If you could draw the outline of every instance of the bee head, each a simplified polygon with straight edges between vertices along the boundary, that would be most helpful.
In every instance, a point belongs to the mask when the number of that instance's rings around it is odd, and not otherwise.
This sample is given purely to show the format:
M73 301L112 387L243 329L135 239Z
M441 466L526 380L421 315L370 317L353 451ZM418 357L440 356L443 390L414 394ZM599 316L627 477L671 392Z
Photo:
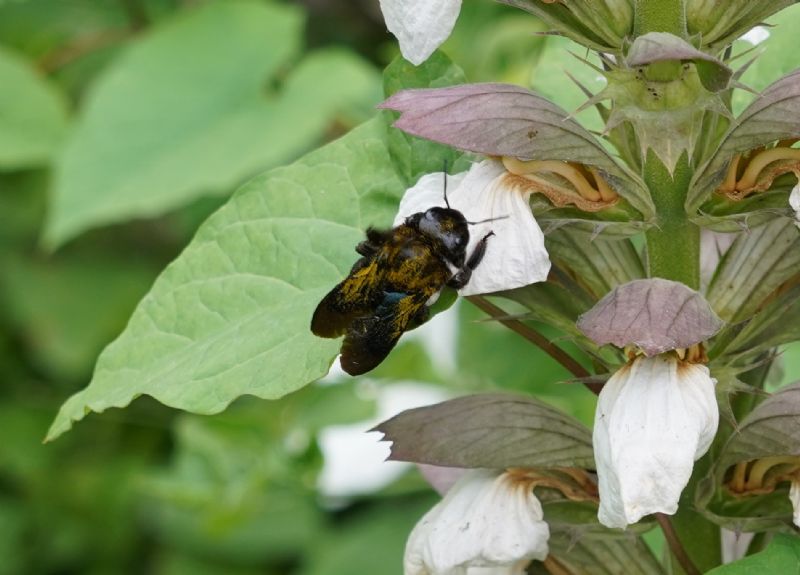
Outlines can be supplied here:
M449 208L434 207L425 211L414 214L406 219L406 224L416 229L422 234L440 245L448 259L457 265L463 264L469 237L468 224L466 219L460 211Z

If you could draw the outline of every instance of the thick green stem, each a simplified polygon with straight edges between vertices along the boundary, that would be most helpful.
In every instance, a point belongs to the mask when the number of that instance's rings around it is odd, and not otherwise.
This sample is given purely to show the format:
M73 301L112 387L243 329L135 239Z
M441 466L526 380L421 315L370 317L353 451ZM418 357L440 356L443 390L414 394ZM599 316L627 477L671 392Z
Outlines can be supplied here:
M687 32L684 0L635 0L634 7L634 35L639 36L651 32L667 32L686 39Z
M657 211L657 224L646 232L647 251L650 277L659 277L681 282L696 290L699 286L699 251L700 243L699 228L688 219L684 204L692 173L685 153L679 160L672 175L650 149L644 168L644 176Z

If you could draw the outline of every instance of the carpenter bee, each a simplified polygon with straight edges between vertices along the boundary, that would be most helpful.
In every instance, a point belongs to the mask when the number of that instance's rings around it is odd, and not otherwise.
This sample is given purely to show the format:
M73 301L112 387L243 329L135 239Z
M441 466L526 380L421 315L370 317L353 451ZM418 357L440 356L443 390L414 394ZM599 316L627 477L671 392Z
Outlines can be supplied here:
M365 239L356 246L355 251L362 256L353 266L348 276L325 296L318 305L312 317L311 330L317 336L328 338L345 337L341 350L341 366L350 375L360 375L373 369L385 359L403 333L424 323L429 318L429 309L445 286L457 289L465 286L484 256L491 231L481 239L467 258L466 249L470 238L468 225L497 219L469 223L460 211L450 208L446 193L446 175L445 171L445 208L434 207L407 217L404 223L389 230L367 229Z

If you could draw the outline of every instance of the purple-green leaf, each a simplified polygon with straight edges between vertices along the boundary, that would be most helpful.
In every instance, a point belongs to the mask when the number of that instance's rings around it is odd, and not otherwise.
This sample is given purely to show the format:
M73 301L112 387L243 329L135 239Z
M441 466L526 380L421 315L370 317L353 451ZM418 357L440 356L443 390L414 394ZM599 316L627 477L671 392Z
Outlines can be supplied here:
M575 121L562 109L546 99L518 86L508 84L484 83L433 89L406 90L396 93L378 107L402 112L394 126L410 134L446 144L462 150L493 156L510 156L524 159L573 161L598 168L607 178L612 187L648 219L653 213L652 201L638 177L617 163L588 131Z
M681 283L659 278L632 281L617 287L602 299L590 310L579 318L578 327L590 338L600 345L611 343L621 348L630 345L635 345L642 349L646 355L651 356L673 349L686 348L706 340L715 334L723 324L700 293L693 290Z
M450 467L473 468L541 467L575 466L592 468L594 464L591 442L591 432L577 420L546 404L530 397L507 394L483 394L463 397L438 404L406 411L378 425L374 430L384 434L384 440L393 442L390 459Z

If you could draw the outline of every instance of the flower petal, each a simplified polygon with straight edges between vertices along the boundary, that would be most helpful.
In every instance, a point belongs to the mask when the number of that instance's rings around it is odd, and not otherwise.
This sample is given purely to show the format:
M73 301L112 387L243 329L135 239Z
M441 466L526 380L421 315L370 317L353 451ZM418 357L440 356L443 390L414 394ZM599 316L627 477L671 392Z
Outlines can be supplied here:
M796 225L800 228L800 183L792 189L789 199L790 206L794 210L795 214Z
M423 63L450 35L460 12L461 0L380 0L380 6L388 29L398 39L401 51L405 59L415 65Z
M404 575L446 575L485 574L488 568L502 569L488 573L516 574L531 559L545 559L548 553L549 526L544 522L541 505L533 492L529 481L524 475L506 472L501 474L485 470L472 470L452 487L443 500L431 509L412 530L407 543L404 560Z
M671 514L676 512L680 495L689 480L694 462L707 451L716 433L719 415L714 390L715 383L706 366L681 362L674 356L663 355L651 358L641 357L618 371L609 379L600 394L595 418L594 441L600 496L599 521L609 527L623 527L636 522L645 515L656 512Z
M792 481L789 494L789 497L793 507L793 523L798 527L800 527L800 482L796 481Z
M544 244L544 235L533 217L528 201L530 192L517 188L500 162L493 160L486 160L472 166L467 173L448 177L448 198L451 207L462 212L469 221L478 221L493 218L504 218L471 226L467 253L468 257L482 238L491 231L495 233L488 241L485 256L474 272L470 281L460 292L464 296L508 290L545 280L551 266ZM442 172L424 176L403 196L394 225L401 225L407 216L436 206L445 207Z

